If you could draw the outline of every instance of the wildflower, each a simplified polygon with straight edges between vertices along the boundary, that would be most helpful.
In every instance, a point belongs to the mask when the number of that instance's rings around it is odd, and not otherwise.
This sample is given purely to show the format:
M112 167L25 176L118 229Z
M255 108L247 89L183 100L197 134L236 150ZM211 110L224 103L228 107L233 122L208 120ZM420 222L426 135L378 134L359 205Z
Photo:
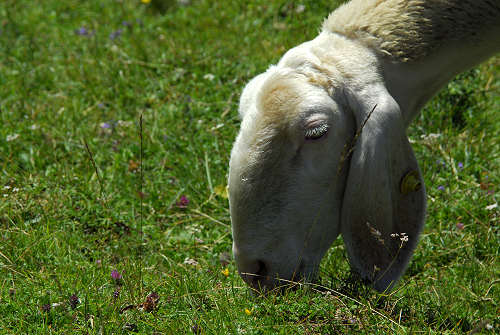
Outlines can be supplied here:
M221 273L226 277L230 276L229 275L229 270L230 269L226 268L222 270L221 269Z
M36 130L40 127L38 126L40 125L34 124L29 127L31 130Z
M385 244L385 242L383 238L380 236L382 235L380 231L373 227L371 225L369 222L366 222L366 224L370 231L370 233L378 242L379 243L383 245Z
M98 108L103 109L105 108L105 105L102 103L98 103L97 106Z
M438 187L439 192L440 191L444 191L445 189L445 187L441 185Z
M127 27L131 26L130 22L127 21L123 21L122 24L123 26Z
M144 4L148 4L152 1L150 0L142 0L140 1Z
M129 164L128 168L129 172L136 172L140 167L140 163L132 160L129 160Z
M118 299L118 298L120 294L120 290L119 288L117 289L113 292L113 297L114 299Z
M97 264L95 265L101 265L102 263L103 262L99 259L97 259L95 263Z
M88 30L84 27L82 27L80 28L75 30L75 34L79 35L80 36L88 36L90 34Z
M122 279L122 275L116 270L112 270L111 275L112 279L118 282L119 281Z
M402 236L400 238L401 242L404 243L408 242L409 238L408 237L405 233L402 233Z
M136 324L132 323L127 323L123 326L123 330L129 331L132 332L137 332L138 328Z
M492 210L498 207L498 205L499 204L495 203L493 204L492 204L488 206L485 207L486 210Z
M186 257L183 263L189 265L195 266L199 264L195 259L192 259L188 257Z
M422 140L429 142L438 138L441 137L441 134L437 133L430 133L428 134L423 134L420 136Z
M228 199L228 190L227 186L221 185L214 187L214 192L216 195L225 199Z
M49 304L43 304L41 308L42 312L46 312L46 313L50 311L51 307L51 305Z
M459 221L456 225L456 228L460 230L463 230L464 228L464 224L460 222Z
M76 294L72 294L74 295L71 295L69 299L69 303L72 309L75 309L80 302L80 301L77 295Z
M214 75L210 73L206 74L202 77L206 80L213 81L215 79L215 75Z
M246 307L244 311L249 317L253 312L253 307L251 310L247 308Z
M112 128L112 125L111 124L106 122L103 122L100 124L100 128L104 129L108 129Z
M192 332L195 334L200 334L202 333L201 328L198 324L194 324L191 328Z
M188 205L190 201L189 200L185 195L182 195L176 203L176 206L179 208L187 208Z
M304 12L306 8L305 5L301 4L299 4L296 9L295 8L296 13L300 14L300 13Z
M462 170L464 166L462 162L459 162L458 165L458 169Z
M139 306L141 308L145 311L147 312L151 312L155 310L157 308L158 300L159 302L159 297L158 293L154 292L152 292L146 297L146 301Z
M126 128L129 127L133 126L133 122L129 121L118 120L117 122L117 126Z
M6 140L8 142L16 140L20 135L16 133L15 134L7 135Z
M437 165L441 165L443 167L447 166L446 165L446 164L443 160L439 159L435 161L437 162L436 163Z
M109 35L109 38L114 41L114 40L119 38L120 37L122 33L122 29L119 29L113 32Z

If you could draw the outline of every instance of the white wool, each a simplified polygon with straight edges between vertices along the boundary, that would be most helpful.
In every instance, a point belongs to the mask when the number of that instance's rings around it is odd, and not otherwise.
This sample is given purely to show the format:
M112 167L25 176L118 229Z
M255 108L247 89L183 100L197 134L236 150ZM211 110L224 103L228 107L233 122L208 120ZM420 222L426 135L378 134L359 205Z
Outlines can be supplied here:
M484 43L488 38L489 32L494 31L498 32L500 27L500 2L484 0L353 0L341 6L326 19L323 25L324 30L338 33L359 41L396 61L415 61L425 57L453 42L464 42L475 44Z
M352 270L381 291L392 288L403 273L416 247L425 216L425 189L420 171L406 134L406 128L427 101L445 84L457 74L482 61L500 50L500 2L495 0L353 0L339 8L328 17L319 36L288 51L277 64L253 79L245 88L240 100L241 127L231 153L228 187L233 236L233 249L239 272L245 281L253 287L272 287L281 283L277 278L288 280L315 277L321 259L337 236L342 234Z

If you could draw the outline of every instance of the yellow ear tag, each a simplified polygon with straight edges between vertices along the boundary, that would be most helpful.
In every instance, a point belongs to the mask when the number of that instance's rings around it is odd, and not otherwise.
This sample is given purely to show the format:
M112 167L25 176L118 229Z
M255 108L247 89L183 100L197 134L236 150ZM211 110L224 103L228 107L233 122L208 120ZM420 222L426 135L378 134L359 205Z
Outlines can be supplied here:
M409 193L417 191L421 188L422 185L419 176L418 172L415 170L413 170L409 172L402 178L400 185L400 190L403 195L409 194Z

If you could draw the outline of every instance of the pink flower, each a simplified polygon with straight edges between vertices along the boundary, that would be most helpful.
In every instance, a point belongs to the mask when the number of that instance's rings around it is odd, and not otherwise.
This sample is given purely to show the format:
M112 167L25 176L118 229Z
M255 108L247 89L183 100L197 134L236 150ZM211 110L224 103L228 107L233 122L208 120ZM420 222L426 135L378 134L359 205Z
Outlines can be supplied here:
M463 230L464 228L464 224L460 222L459 221L456 225L456 228L460 230Z
M122 279L122 275L116 270L112 270L111 275L112 279L116 281L118 281Z
M189 200L185 195L182 195L176 203L176 206L180 208L186 208L188 205L190 201Z

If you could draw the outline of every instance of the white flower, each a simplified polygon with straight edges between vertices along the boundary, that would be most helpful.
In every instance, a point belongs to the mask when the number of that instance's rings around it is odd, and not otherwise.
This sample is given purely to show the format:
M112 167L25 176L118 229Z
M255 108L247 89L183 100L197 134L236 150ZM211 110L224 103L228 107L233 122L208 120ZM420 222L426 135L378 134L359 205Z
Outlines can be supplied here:
M485 207L486 210L492 210L498 207L498 204L496 203L493 204Z
M300 14L300 13L304 12L306 7L304 6L306 5L300 4L296 7L296 10L295 8L296 13Z
M202 77L207 80L212 81L215 79L215 75L214 75L210 73L206 74Z
M117 123L118 126L121 127L128 128L126 127L130 127L134 124L133 123L132 121L128 121L118 120Z
M186 257L183 263L186 264L194 266L198 265L198 262L195 260L188 257Z
M16 133L15 134L7 135L6 140L8 142L12 141L16 139L20 136L20 135Z
M420 136L424 141L428 141L436 139L442 136L438 133L431 133L429 134L424 134Z

